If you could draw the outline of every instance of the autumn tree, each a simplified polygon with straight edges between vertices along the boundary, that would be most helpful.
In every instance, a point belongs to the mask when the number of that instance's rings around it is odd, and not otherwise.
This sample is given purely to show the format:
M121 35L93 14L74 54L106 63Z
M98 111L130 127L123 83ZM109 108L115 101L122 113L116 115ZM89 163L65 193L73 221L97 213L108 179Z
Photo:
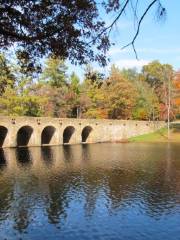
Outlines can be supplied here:
M122 75L126 78L132 83L135 88L137 92L137 96L135 105L132 112L132 117L133 119L142 120L154 120L158 118L159 116L159 103L158 98L154 91L154 90L147 82L142 80L142 78L141 74L137 72L138 71L134 68L132 69L124 69L121 71Z
M172 86L172 83L173 69L171 65L167 64L162 64L158 61L153 61L148 64L144 66L143 66L142 70L141 79L147 82L151 88L152 89L153 89L158 98L160 106L160 119L167 119L167 114L169 103L168 104L169 92L169 81L170 81ZM173 113L171 110L171 115L173 118Z
M85 78L81 88L82 92L82 93L86 93L87 97L86 98L87 101L89 97L88 105L89 104L87 108L86 107L85 117L90 118L107 118L107 111L105 108L105 100L104 102L105 97L105 93L103 88L104 76L99 72L93 69L91 65L87 65L85 72Z
M177 117L180 118L180 71L177 71L174 76L173 83L173 102L175 106L176 114Z
M131 118L132 114L132 111L135 105L137 95L135 87L133 85L127 78L123 77L122 73L121 72L117 67L113 65L111 69L110 75L106 84L105 91L106 97L106 101L108 112L108 114L109 118L118 119L127 119Z

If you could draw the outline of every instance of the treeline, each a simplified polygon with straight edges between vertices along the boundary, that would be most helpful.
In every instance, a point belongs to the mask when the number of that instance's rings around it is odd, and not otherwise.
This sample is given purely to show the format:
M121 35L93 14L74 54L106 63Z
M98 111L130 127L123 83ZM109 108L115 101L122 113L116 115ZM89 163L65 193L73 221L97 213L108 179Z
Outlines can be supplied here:
M77 75L74 71L69 77L67 74L67 67L64 61L53 57L46 59L43 69L36 65L32 65L25 57L21 56L13 61L8 61L4 55L0 55L0 115L27 116L41 116L83 118L99 118L122 119L157 120L166 120L168 105L170 102L171 106L170 115L172 119L180 113L180 73L174 73L172 66L168 64L162 64L158 61L154 61L144 66L141 72L137 72L136 69L125 69L121 70L113 64L108 76L106 76L94 70L91 66L87 66L82 83Z

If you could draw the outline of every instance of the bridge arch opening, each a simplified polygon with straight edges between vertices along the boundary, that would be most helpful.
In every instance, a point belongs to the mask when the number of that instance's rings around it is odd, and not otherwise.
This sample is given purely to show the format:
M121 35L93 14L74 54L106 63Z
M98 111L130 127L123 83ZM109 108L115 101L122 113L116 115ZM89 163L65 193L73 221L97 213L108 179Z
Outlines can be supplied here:
M93 129L91 126L87 126L83 128L81 135L82 139L82 143L88 142L87 141L87 140L89 136Z
M75 131L75 128L73 126L69 126L65 128L63 134L63 143L69 143L71 138Z
M0 126L0 147L2 147L4 143L5 139L7 135L8 129L6 127L2 126Z
M52 126L46 126L43 130L41 134L41 143L42 145L46 144L50 144L56 130L56 128Z
M33 132L33 128L32 127L27 125L28 126L24 126L19 129L17 133L17 146L27 146L29 142Z

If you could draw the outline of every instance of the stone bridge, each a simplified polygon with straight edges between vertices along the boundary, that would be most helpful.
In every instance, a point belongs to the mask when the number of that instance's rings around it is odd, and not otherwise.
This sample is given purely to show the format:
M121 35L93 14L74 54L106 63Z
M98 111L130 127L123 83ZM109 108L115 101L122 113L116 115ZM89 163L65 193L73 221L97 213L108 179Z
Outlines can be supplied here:
M90 143L105 142L112 142L121 141L126 139L130 137L152 132L164 126L166 124L163 122L137 121L125 120L112 120L80 119L75 119L49 118L39 117L41 118L33 117L8 117L0 116L0 147L7 147L30 146L55 145L70 144Z

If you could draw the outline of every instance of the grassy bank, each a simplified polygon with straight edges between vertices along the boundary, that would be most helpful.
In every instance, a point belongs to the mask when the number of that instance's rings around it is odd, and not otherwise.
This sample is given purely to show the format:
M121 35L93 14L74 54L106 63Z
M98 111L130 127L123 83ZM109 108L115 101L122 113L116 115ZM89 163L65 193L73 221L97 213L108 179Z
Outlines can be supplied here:
M134 137L127 139L131 142L168 142L168 133L167 128L163 128L153 133L146 134ZM170 132L170 137L169 141L172 142L180 142L180 128L179 126L177 127L171 127Z

